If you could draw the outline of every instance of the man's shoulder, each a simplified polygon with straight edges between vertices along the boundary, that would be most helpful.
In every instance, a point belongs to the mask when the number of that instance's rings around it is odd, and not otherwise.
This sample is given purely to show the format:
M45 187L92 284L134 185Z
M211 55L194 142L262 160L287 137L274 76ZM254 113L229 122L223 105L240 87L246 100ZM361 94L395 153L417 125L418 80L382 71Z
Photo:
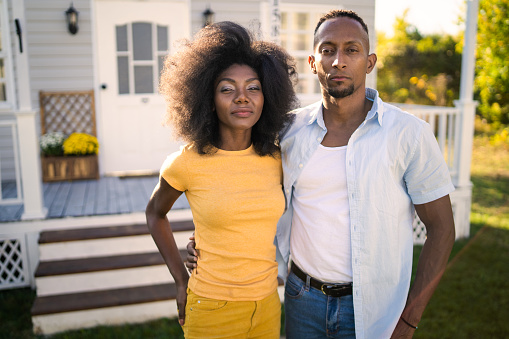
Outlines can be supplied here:
M380 99L379 104L383 113L383 124L388 127L392 127L399 128L397 127L416 128L422 128L423 124L426 124L426 122L415 115L404 110L404 106L402 107L397 106L394 104L384 102Z
M290 132L298 130L304 126L307 126L316 116L321 108L322 104L320 100L307 106L295 109L289 113L293 116L292 122L285 128L282 134L284 136L289 134Z

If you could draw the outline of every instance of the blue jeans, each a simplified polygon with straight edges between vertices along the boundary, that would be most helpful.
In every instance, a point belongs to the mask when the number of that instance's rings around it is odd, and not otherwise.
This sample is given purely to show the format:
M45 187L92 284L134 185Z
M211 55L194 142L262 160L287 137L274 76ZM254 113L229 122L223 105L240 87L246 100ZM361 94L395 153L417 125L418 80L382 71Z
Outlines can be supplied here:
M355 339L355 327L354 322L353 299L351 295L344 296L340 298L328 296L324 294L319 290L312 287L308 283L304 282L292 272L289 273L285 288L285 298L284 298L286 322L286 338L291 339L295 339L350 338Z

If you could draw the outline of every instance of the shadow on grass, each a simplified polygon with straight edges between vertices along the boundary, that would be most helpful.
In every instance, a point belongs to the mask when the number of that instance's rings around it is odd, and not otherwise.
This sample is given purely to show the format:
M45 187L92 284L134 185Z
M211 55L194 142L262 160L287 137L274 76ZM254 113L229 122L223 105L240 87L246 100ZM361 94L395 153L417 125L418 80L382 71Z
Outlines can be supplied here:
M414 338L505 338L509 337L509 284L509 230L488 227L484 227L476 236L453 260L453 264L448 267L419 324L419 328L415 333Z
M479 206L484 206L491 209L501 207L507 208L507 203L509 200L509 178L508 176L497 174L499 175L492 176L472 175L471 179L474 186L473 191L473 201L478 203Z

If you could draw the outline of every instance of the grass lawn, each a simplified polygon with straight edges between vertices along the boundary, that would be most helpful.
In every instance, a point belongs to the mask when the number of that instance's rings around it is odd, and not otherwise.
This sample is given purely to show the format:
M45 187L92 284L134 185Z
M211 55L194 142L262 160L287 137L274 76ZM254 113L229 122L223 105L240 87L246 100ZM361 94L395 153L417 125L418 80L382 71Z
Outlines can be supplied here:
M509 140L506 133L494 133L488 129L475 137L472 161L472 172L473 191L471 221L471 241L465 246L466 240L456 242L449 265L424 314L414 338L509 338L509 160ZM416 256L420 253L417 247Z
M509 338L509 258L509 138L501 139L493 132L485 128L485 133L475 136L472 164L473 197L471 219L471 238L457 241L454 246L449 265L439 286L425 312L414 338ZM32 334L31 325L30 310L35 294L31 289L0 291L0 339L6 338L38 338ZM56 338L184 338L176 319L162 319L139 325L111 326L67 332L51 337ZM417 261L421 247L416 245L414 253L414 264Z

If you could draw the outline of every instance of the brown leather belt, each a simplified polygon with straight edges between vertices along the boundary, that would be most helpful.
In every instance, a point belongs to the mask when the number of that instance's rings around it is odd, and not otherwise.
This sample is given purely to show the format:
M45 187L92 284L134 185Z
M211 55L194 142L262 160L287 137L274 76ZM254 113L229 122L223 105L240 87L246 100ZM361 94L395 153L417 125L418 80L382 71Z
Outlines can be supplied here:
M320 281L309 276L310 278L310 285L315 288L321 291L326 295L334 297L340 297L352 294L352 283L340 284L328 283ZM308 275L304 272L296 265L292 261L291 266L291 271L299 278L304 282L306 282Z

